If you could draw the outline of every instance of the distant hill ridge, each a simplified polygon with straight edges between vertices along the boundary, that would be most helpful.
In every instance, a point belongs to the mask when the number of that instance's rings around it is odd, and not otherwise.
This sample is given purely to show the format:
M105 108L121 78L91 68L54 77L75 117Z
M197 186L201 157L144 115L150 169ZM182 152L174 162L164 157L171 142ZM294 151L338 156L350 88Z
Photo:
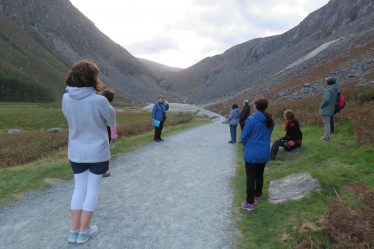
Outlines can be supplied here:
M102 70L102 77L106 85L114 89L118 95L143 102L149 102L154 100L155 95L164 94L172 101L195 103L217 103L246 98L260 94L265 94L279 100L297 99L318 93L321 88L321 78L335 73L341 83L349 82L353 78L361 84L370 83L374 70L374 0L332 0L322 8L312 13L296 27L283 34L264 38L257 38L230 48L222 54L207 58L186 69L172 68L148 60L136 58L105 35L87 18L67 0L0 0L0 101L47 101L58 100L64 89L64 80L69 67L75 62L83 58L94 60Z

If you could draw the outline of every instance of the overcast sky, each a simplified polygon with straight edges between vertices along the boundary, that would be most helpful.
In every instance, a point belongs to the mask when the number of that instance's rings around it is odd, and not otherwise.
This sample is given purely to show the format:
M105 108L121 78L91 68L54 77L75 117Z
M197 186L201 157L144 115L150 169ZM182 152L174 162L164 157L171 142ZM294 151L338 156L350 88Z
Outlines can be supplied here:
M76 7L95 23L98 28L134 55L172 66L181 67L188 67L206 57L221 53L233 46L251 39L282 33L297 25L310 13L326 4L329 0L70 0Z

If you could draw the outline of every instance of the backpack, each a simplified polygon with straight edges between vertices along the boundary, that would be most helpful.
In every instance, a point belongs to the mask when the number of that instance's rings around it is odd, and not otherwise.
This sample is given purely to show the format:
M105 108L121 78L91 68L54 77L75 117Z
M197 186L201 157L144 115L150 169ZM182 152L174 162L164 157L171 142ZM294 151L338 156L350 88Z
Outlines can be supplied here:
M337 113L341 111L343 109L344 109L346 103L345 101L345 97L339 92L337 96L337 98L335 108L335 112Z

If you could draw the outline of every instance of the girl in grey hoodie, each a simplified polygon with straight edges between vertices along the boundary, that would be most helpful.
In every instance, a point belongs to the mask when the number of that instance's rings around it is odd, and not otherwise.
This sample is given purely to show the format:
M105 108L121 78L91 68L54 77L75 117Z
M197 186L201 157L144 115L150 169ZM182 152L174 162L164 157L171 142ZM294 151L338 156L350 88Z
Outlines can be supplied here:
M68 123L69 129L68 156L74 175L75 186L71 202L71 212L72 222L71 231L68 238L68 242L83 244L98 233L98 227L95 225L91 226L91 219L95 210L98 198L100 181L104 173L108 170L110 155L107 126L114 126L116 119L115 110L104 96L97 94L100 90L100 82L98 76L99 70L96 64L88 61L82 61L73 66L66 81L67 87L67 92L63 95L62 102L62 111Z

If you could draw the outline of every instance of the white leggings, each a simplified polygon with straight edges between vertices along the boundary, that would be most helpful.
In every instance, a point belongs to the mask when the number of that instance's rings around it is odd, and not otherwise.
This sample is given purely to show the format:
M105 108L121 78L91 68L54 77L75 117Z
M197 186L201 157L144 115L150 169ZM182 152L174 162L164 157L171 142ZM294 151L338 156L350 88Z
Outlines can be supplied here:
M75 186L71 202L71 209L74 210L95 211L96 205L97 205L100 183L102 175L97 175L92 173L88 170L78 174L74 174Z

